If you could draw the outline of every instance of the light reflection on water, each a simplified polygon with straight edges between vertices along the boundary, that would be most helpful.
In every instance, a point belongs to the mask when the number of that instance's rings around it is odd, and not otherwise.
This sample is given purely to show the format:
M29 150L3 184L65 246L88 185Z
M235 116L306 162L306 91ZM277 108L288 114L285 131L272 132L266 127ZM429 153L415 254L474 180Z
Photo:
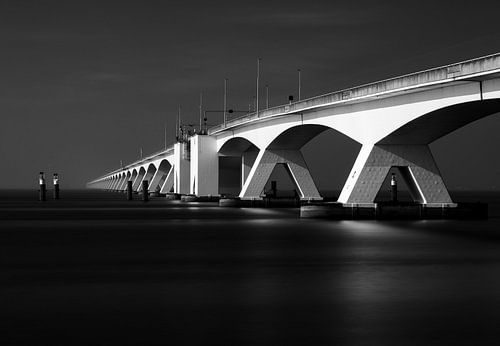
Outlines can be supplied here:
M87 214L87 219L18 220L0 221L0 307L0 332L5 344L57 344L56 339L64 339L59 344L95 344L96 338L103 344L303 344L365 344L369 345L406 344L488 344L498 336L500 321L500 239L497 234L500 224L498 219L483 221L350 221L300 220L296 211L285 209L225 209L199 206L158 208L159 203L148 209L150 213L133 219L111 218L99 219L100 213ZM116 207L110 202L105 208L127 208L123 213L132 214L136 209L125 206Z

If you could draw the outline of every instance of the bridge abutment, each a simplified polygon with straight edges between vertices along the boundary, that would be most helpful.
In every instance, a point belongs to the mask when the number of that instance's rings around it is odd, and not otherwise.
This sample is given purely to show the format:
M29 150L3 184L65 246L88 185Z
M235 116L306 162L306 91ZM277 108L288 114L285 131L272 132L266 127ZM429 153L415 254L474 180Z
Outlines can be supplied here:
M195 135L190 140L191 146L190 169L190 193L198 196L217 195L219 194L219 161L217 149L217 143L216 138L205 135Z
M260 199L265 186L277 164L284 164L297 188L297 192L301 199L321 200L322 199L315 185L306 163L300 150L261 150L258 154L245 182L239 197L242 199Z
M416 145L393 144L389 145L363 145L359 154L341 193L338 201L347 204L373 204L377 195L384 181L392 167L397 167L402 177L408 186L410 194L415 201L426 205L439 204L453 204L449 194L428 145Z
M180 194L189 194L190 190L190 159L189 144L184 142L180 143L175 143L174 148L174 166L173 164L174 172L174 192Z

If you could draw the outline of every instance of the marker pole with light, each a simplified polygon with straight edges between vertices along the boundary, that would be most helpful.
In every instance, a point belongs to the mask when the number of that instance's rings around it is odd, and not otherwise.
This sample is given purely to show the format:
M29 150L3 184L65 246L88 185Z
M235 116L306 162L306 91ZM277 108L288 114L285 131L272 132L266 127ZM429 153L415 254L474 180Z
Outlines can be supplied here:
M59 180L58 173L54 173L53 176L53 188L54 186L53 194L53 198L56 200L60 199L59 198Z
M390 181L391 189L391 198L393 203L396 203L397 201L397 183L396 178L394 173L392 173L391 182Z
M148 180L143 180L142 183L142 193L143 201L146 202L148 201L149 194L148 187Z
M46 188L44 172L40 172L39 175L39 200L42 201L46 201Z
M127 200L132 200L133 198L133 193L132 186L133 182L130 180L128 180L127 183Z

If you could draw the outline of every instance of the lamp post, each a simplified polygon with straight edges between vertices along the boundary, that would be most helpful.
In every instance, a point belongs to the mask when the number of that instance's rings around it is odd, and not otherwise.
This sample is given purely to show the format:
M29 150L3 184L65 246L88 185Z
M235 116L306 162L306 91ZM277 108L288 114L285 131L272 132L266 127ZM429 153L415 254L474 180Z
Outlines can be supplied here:
M257 61L257 69L256 88L256 114L258 118L259 116L259 86L260 70L260 66L261 58L258 58Z
M224 94L223 111L223 121L224 129L226 126L226 119L227 101L227 84L228 80L226 77L224 80Z
M181 131L181 106L179 105L178 109L177 126L176 135L177 139L180 143L181 139L180 137L182 136Z
M167 148L167 124L165 121L164 130L164 150L168 149Z
M266 84L266 109L270 108L269 107L269 86L270 85Z
M202 133L202 107L203 99L203 95L200 91L200 96L199 113L199 129L201 135Z
M298 74L298 101L302 100L301 99L301 69L299 69L297 70Z

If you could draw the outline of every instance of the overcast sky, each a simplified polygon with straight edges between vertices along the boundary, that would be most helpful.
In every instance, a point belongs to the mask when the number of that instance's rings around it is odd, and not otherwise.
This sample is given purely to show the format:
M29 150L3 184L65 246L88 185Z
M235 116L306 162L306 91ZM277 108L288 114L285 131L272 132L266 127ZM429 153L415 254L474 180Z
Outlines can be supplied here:
M247 109L255 94L256 57L262 58L261 85L270 84L270 105L286 103L289 94L297 94L297 68L302 69L302 98L307 97L500 51L498 20L499 1L466 2L420 1L301 1L296 4L290 1L200 2L178 1L44 1L0 0L0 188L36 188L38 171L60 172L62 187L83 187L87 181L137 158L141 147L147 154L163 147L165 121L170 142L174 141L177 106L182 105L183 118L190 122L197 122L199 93L203 91L206 109L222 109L223 79L229 78L229 108ZM500 121L499 116L492 116L442 139L431 147L450 187L493 188L500 173L498 157ZM328 142L328 133L307 149L306 157L321 186L329 183L329 176L319 172L317 164L323 142ZM339 160L347 168L354 160L351 142L344 153L340 149ZM221 121L215 114L208 122ZM331 181L344 181L344 175Z

